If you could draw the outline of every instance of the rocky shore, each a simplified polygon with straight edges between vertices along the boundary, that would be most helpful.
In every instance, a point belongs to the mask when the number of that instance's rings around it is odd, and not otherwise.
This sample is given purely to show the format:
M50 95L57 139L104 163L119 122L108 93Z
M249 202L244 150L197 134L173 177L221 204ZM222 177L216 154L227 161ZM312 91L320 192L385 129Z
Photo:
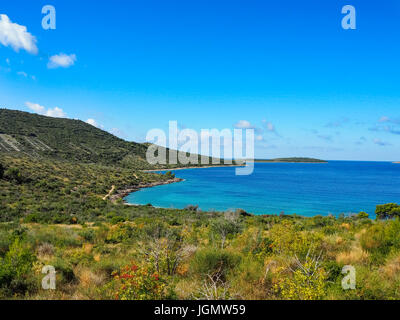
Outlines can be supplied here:
M122 199L131 193L139 190L143 188L148 188L156 186L169 184L182 181L185 179L177 178L172 178L174 179L170 179L163 181L154 182L148 183L140 183L136 185L131 186L127 186L127 187L121 190L116 190L114 194L109 197L111 201L115 201L118 199Z

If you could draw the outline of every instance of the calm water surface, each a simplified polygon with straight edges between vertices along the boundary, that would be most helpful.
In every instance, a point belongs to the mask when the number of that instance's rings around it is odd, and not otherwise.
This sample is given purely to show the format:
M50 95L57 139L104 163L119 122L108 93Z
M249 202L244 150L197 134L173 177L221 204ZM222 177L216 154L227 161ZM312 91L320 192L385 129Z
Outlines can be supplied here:
M143 189L124 198L128 203L137 204L145 204L150 203L155 206L170 208L183 208L189 204L197 204L203 210L223 210L240 208L255 214L278 214L282 212L286 214L297 214L306 216L348 213L367 212L374 218L375 205L391 202L400 203L400 164L385 162L330 161L324 164L312 163L256 163L253 174L248 176L235 176L235 168L231 167L176 170L175 175L186 180L183 182Z

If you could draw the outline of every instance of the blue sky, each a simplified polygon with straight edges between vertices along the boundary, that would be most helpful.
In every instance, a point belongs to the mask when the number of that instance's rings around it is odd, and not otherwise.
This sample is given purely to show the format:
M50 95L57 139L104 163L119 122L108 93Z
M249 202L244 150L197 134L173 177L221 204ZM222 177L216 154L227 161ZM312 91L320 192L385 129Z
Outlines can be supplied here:
M299 1L233 0L131 1L59 1L13 0L0 3L0 14L6 15L11 22L26 27L28 32L35 37L37 50L16 49L2 42L0 27L0 106L32 112L32 106L41 113L85 120L94 119L95 124L128 140L144 141L147 131L153 128L167 129L169 120L176 120L184 127L196 129L229 128L242 124L257 128L256 157L308 156L326 159L359 160L400 160L400 42L398 37L400 28L400 2L395 0L373 1L309 0ZM356 7L357 30L345 30L341 28L342 8L346 3ZM41 9L46 3L56 7L56 30L43 30L41 24L42 16ZM48 64L52 56L59 64Z

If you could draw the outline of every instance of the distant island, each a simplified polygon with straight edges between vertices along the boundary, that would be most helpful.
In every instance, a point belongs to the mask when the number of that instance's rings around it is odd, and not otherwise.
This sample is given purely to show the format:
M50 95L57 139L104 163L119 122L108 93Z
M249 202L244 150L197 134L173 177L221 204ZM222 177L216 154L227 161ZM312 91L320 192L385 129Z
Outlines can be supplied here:
M264 159L255 159L254 162L277 162L304 163L327 163L327 161L313 158L303 157L290 157L288 158L284 158Z

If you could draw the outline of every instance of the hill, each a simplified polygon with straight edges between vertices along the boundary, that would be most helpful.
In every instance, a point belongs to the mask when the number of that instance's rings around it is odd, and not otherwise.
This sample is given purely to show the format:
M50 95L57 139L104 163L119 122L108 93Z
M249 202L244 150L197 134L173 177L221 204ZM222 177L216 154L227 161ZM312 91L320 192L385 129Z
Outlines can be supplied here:
M20 111L5 109L0 109L0 153L21 153L33 156L39 156L80 163L93 163L127 168L144 169L175 167L179 165L153 166L146 162L146 151L149 145L133 142L129 142L119 138L105 131L79 120L60 118L54 118Z

